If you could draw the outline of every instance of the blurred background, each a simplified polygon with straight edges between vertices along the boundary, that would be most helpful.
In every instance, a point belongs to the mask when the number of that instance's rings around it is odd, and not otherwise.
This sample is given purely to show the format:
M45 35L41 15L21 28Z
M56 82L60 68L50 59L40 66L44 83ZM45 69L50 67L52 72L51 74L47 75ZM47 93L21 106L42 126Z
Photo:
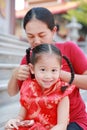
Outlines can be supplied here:
M48 9L53 13L55 21L55 23L58 28L57 32L55 36L55 41L61 42L61 43L68 40L71 40L80 47L86 56L87 56L87 0L0 0L0 117L1 115L0 122L0 130L4 130L4 125L9 118L15 117L18 112L19 108L19 95L13 96L15 97L10 97L7 92L7 87L8 81L12 73L13 69L19 65L21 60L21 59L25 53L26 48L30 47L29 46L29 42L28 44L26 36L24 29L23 28L23 18L27 11L33 7L44 7ZM85 103L87 107L87 93L85 90L81 90L81 94L85 102Z
M69 28L66 27L66 26L70 21L71 23L72 17L75 17L78 23L80 23L82 26L82 28L78 28L79 30L80 36L79 34L78 40L81 41L86 39L87 31L87 0L0 0L0 32L3 33L12 34L17 36L21 38L21 39L25 39L25 33L22 26L24 16L28 10L34 7L40 6L48 8L53 14L55 19L55 24L59 26L58 34L61 38L65 38L67 37ZM85 21L84 19L85 17Z

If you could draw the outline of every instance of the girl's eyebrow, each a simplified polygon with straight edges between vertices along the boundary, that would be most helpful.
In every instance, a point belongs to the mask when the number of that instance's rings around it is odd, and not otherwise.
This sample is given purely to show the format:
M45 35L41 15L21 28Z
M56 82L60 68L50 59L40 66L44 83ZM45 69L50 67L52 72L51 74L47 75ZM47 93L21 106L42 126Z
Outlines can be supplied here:
M44 66L38 66L41 67L46 67Z

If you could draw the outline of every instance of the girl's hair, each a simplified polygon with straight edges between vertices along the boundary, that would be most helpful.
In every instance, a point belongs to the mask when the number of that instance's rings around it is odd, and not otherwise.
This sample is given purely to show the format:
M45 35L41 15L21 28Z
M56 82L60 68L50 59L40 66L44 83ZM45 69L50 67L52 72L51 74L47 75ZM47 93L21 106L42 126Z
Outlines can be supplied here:
M52 13L47 9L43 7L35 7L33 8L27 12L24 18L23 24L24 30L26 28L26 24L31 20L34 18L35 18L43 22L47 25L50 30L52 30L55 25L54 22L54 17Z
M65 59L70 68L71 74L71 78L68 84L71 85L74 79L74 70L72 65L70 61L66 56L62 56L61 51L56 47L52 44L41 44L32 49L28 48L26 51L26 60L28 65L30 63L34 65L38 60L41 54L44 53L49 53L54 54L58 56L58 60L61 66L62 62L62 58L64 58L64 61ZM62 86L61 89L62 92L64 92L68 86L67 84L66 86ZM31 78L34 78L34 75L31 75Z

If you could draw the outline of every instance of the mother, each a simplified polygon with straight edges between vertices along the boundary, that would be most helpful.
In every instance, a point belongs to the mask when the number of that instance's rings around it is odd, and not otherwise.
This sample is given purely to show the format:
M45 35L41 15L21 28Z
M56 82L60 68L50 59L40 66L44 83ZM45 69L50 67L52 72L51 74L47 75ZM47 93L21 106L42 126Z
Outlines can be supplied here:
M80 95L79 89L87 89L87 60L85 56L81 50L77 45L70 41L71 42L59 43L60 42L55 43L53 42L53 38L55 34L57 29L54 23L54 19L52 13L48 10L46 8L40 7L36 7L38 8L33 8L27 12L27 13L24 18L24 24L23 24L28 40L28 41L32 48L40 44L46 43L49 44L54 44L61 50L62 54L67 56L70 60L71 61L74 68L75 74L75 78L73 82L76 86L76 88L70 96L69 95L70 101L70 120L67 130L87 130L87 114L85 110L85 105ZM21 62L21 65L15 69L10 80L9 79L8 88L8 94L12 96L17 94L21 86L22 81L29 77L29 68L26 64L26 60L25 56L24 56ZM71 76L69 71L70 71L64 60L63 63L62 61L63 66L60 77L63 80L68 82L70 80L70 76ZM19 81L21 82L18 82Z

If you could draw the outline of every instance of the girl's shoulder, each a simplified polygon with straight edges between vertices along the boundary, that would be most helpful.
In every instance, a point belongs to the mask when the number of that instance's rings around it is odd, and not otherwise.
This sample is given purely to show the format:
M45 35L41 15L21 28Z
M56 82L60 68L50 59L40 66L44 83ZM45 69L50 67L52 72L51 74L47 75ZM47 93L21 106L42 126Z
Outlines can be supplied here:
M21 87L20 93L26 95L24 94L28 94L29 95L30 93L30 96L38 92L40 92L40 88L38 84L35 79L28 78L28 79L24 81Z
M58 91L63 97L68 95L71 94L76 87L76 86L72 84L73 85L68 85L68 83L63 81L61 79L57 81L59 82L56 83L56 88L57 86ZM61 88L65 86L67 86L66 90L63 92L62 92Z
M36 86L36 80L29 78L24 81L23 82L21 88L21 89L24 88L30 88L34 86L35 84Z

